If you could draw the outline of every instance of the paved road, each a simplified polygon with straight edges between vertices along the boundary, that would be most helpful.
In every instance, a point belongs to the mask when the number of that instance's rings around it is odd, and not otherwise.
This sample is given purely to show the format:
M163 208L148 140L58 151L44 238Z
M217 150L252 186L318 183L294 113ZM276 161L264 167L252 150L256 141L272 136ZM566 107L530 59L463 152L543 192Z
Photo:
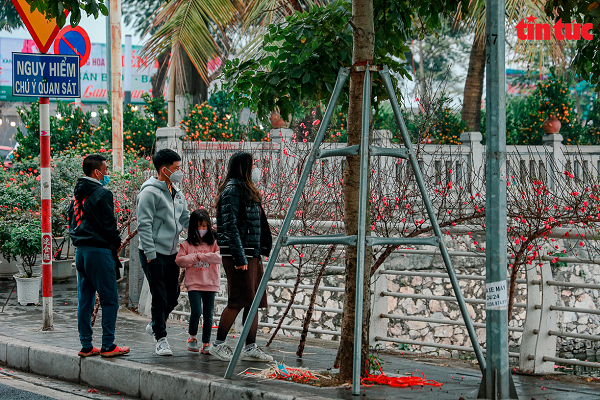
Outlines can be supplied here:
M0 399L21 400L51 400L54 398L35 393L32 391L27 390L16 387L8 386L0 383ZM30 390L34 390L36 389L32 384Z
M0 400L73 400L104 399L111 398L119 400L133 400L132 398L118 395L114 392L110 392L110 397L107 396L107 392L101 393L103 391L89 392L90 388L57 380L40 377L36 375L8 369L5 367L0 367Z

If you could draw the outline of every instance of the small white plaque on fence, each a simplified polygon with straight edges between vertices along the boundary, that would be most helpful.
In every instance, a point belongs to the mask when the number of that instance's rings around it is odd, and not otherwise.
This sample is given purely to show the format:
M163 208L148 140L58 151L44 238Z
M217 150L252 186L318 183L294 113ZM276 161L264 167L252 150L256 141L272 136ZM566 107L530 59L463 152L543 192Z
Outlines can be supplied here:
M507 310L507 286L506 281L497 281L499 282L486 283L486 310Z

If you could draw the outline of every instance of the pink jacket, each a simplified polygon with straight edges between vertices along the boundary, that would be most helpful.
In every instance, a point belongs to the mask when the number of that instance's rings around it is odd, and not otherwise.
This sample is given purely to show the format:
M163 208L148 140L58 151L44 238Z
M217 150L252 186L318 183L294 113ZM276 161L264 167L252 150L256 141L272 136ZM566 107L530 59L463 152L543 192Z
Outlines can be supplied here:
M215 241L211 246L202 243L198 246L193 246L186 241L180 244L180 249L177 255L176 260L177 265L182 268L186 268L185 285L189 291L199 291L218 292L220 284L220 264L222 260L220 253L220 249Z

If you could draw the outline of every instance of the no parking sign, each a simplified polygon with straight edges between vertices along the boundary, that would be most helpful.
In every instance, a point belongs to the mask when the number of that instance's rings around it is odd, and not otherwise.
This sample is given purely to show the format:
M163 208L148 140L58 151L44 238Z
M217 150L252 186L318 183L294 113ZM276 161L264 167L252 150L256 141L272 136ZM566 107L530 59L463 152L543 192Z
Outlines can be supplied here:
M79 55L80 59L80 66L85 65L90 55L91 49L91 45L89 37L86 31L82 28L78 26L74 28L67 26L60 31L54 42L54 54L69 55Z

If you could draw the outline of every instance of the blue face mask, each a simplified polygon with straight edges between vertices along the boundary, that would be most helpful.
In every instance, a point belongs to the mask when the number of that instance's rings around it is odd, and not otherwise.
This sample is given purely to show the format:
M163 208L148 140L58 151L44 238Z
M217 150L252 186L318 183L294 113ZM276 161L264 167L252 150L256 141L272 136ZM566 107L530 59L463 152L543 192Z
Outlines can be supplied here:
M100 184L103 186L109 185L108 184L110 180L110 176L108 175L104 175L102 180L99 180Z

